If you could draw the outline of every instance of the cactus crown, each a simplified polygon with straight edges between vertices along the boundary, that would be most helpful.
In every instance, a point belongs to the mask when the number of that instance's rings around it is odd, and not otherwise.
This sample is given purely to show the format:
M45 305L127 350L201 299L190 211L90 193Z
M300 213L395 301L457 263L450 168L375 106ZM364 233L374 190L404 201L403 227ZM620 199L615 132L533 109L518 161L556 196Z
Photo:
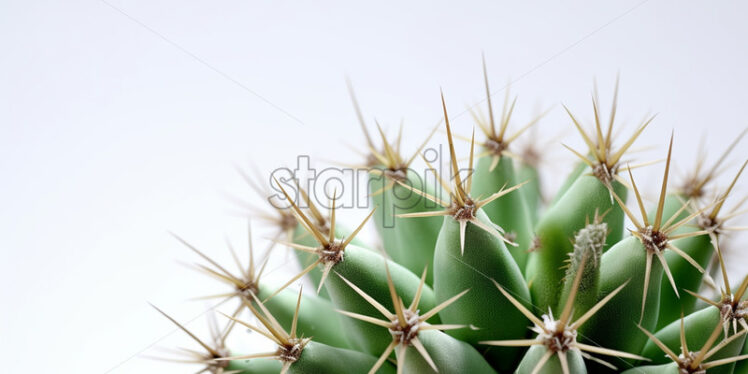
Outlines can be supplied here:
M280 361L283 365L280 373L286 373L291 365L299 359L305 347L312 339L297 335L297 328L299 311L303 287L302 287L299 292L290 333L287 333L281 325L259 299L253 294L253 302L244 300L245 305L250 309L252 313L265 329L259 328L238 319L233 316L223 315L226 317L260 334L274 342L278 346L277 351L215 359L219 361L241 360L259 358L271 358ZM259 306L260 311L254 306L255 305Z
M388 140L380 124L375 120L377 128L382 141L382 147L381 151L376 147L369 132L350 80L347 80L349 92L357 117L360 126L365 137L369 153L366 156L365 166L369 168L369 172L376 175L382 175L391 181L383 190L391 188L395 182L401 182L406 180L407 169L410 165L421 152L433 135L438 127L436 125L410 158L404 159L401 152L401 145L403 125L402 122L399 127L398 135L395 142ZM377 168L384 165L384 169ZM374 193L381 193L381 190Z
M468 175L464 180L461 176L454 146L453 138L443 93L441 98L449 147L451 168L453 177L453 183L451 187L429 162L424 159L430 169L437 177L444 190L449 194L450 202L446 202L435 196L401 183L405 187L442 206L445 210L433 212L422 212L401 214L397 217L451 216L460 224L460 233L461 253L464 253L465 234L467 223L471 222L483 230L497 237L509 245L518 246L504 236L504 230L496 224L489 222L484 222L477 218L477 211L482 207L505 195L518 189L527 182L524 182L506 189L502 186L501 190L483 199L477 200L472 198L469 193L472 187L474 152L474 132L471 141Z
M229 322L227 326L222 330L219 329L214 314L210 313L208 319L212 345L205 342L199 338L192 332L172 317L151 303L150 305L175 325L203 348L205 352L201 352L189 349L182 349L178 351L181 357L177 358L170 358L152 357L155 359L176 362L192 362L205 365L201 372L208 372L212 374L227 374L226 369L229 365L229 361L221 361L221 359L230 357L230 353L226 345L226 339L234 326L234 322Z
M344 260L344 251L374 213L376 210L376 206L350 235L344 239L337 239L335 236L335 229L336 221L335 208L337 196L337 192L334 192L331 202L331 211L328 235L325 235L311 220L308 216L304 214L298 206L278 181L275 182L291 205L297 218L306 231L312 235L318 243L319 247L311 247L302 245L295 243L283 243L294 249L318 255L319 258L298 274L292 278L266 299L266 300L271 298L312 270L319 264L323 264L324 268L321 280L317 289L318 294L334 265Z
M704 163L706 156L703 150L703 142L697 155L696 163L690 172L684 178L679 189L687 198L697 200L703 198L706 192L706 186L715 179L722 170L721 167L727 157L748 131L746 128L731 142L714 164L709 167L705 167Z
M733 333L737 333L737 325L740 324L744 330L748 330L748 322L745 321L748 317L748 300L743 299L748 289L748 276L745 277L735 293L732 293L722 254L717 244L716 250L720 267L722 271L723 283L724 288L720 289L721 295L720 302L715 304L713 301L709 300L708 304L712 304L719 309L722 322L724 335L728 337L729 326L732 326ZM699 296L702 300L707 298Z
M729 220L744 214L747 210L739 210L748 198L741 200L726 216L719 216L726 200L732 191L742 173L748 164L748 160L746 160L741 167L725 191L718 195L713 207L708 214L703 213L698 216L696 222L699 227L708 233L713 241L717 241L717 236L727 231L743 230L744 228L727 227L725 223Z
M249 256L248 263L246 267L242 265L232 244L227 240L227 246L235 262L238 269L238 275L231 272L217 262L177 235L172 234L175 238L188 248L205 260L210 266L202 264L194 264L194 269L232 287L233 291L229 293L224 293L202 297L199 299L207 299L231 297L238 297L241 299L247 299L258 292L258 287L260 279L266 267L269 257L266 255L258 270L255 265L254 248L252 238L251 223L248 223L248 244ZM242 309L241 304L236 314Z
M662 265L673 290L679 296L678 289L664 256L664 250L669 249L688 262L703 274L704 268L689 255L674 245L673 240L691 237L706 234L702 231L694 231L678 234L673 232L700 214L710 206L705 207L680 220L675 222L681 212L687 208L689 204L685 204L663 224L664 205L667 192L667 186L672 152L673 136L671 135L662 184L654 222L649 222L642 199L630 169L628 171L639 209L641 213L643 224L636 217L626 206L624 202L610 189L611 193L637 229L631 231L632 235L639 239L647 253L644 286L642 300L641 315L643 319L653 258L655 255Z
M721 270L723 285L719 290L721 295L720 300L716 302L697 293L686 289L689 294L714 307L720 311L720 316L725 337L729 335L729 327L732 326L733 333L737 333L738 324L748 331L748 323L746 320L748 317L748 300L744 300L743 298L748 290L748 275L744 278L737 290L733 294L722 254L717 241L714 241L715 245L716 253Z
M619 149L614 151L612 147L613 129L617 108L618 84L617 80L607 131L603 131L599 113L598 100L596 93L592 95L592 100L595 123L595 129L590 135L585 131L577 119L565 105L564 108L570 117L574 125L582 137L587 147L592 159L565 145L564 146L577 156L583 162L589 166L592 171L592 175L599 179L604 185L610 187L614 179L620 182L623 180L618 174L620 167L620 161L625 153L633 144L638 137L656 116L651 116L642 123ZM650 164L646 163L635 166L642 166Z
M507 85L499 126L497 128L494 116L485 58L483 58L483 67L484 83L486 92L488 111L488 122L481 113L470 109L470 113L474 120L485 135L486 140L479 143L485 151L478 155L478 158L491 156L492 161L489 167L489 171L493 171L503 156L522 159L522 156L515 154L509 150L510 144L514 141L528 129L537 123L547 112L540 114L524 125L512 135L507 135L507 131L515 106L517 100L516 96L509 105L509 88Z
M718 323L704 344L699 351L690 351L687 344L685 324L685 319L681 315L680 324L680 334L681 352L677 354L650 332L639 325L638 326L673 362L677 364L679 370L679 374L706 374L707 370L714 367L729 364L743 359L748 358L748 355L737 356L725 359L714 360L709 362L704 362L712 356L733 341L745 335L748 331L744 329L728 338L722 340L715 345L722 331L721 323Z
M380 125L377 122L377 129L382 139L384 150L383 154L372 148L370 153L378 162L371 166L370 165L368 170L370 174L378 176L383 176L387 179L387 183L380 189L372 193L371 196L375 196L384 192L392 188L397 183L403 183L407 181L407 175L409 166L421 152L433 135L438 127L434 127L423 142L409 159L403 160L400 151L400 141L402 134L402 125L397 139L394 145L389 142ZM382 164L384 168L375 167Z
M578 271L575 276L571 290L564 303L563 310L559 318L555 319L550 308L547 314L537 317L519 301L494 280L494 284L505 297L535 325L531 329L539 335L534 339L504 341L500 340L479 342L483 344L498 346L529 346L541 344L546 347L546 352L536 364L532 373L538 372L552 356L557 355L564 374L570 374L568 364L567 351L576 350L584 357L602 364L615 370L615 366L607 362L594 357L588 354L593 353L611 356L641 360L648 360L638 355L589 345L577 342L577 330L599 310L628 284L628 281L618 287L586 312L575 321L571 321L573 304L577 294L582 277L584 271ZM584 257L579 268L583 268L589 257Z
M379 123L377 122L377 128L382 140L384 152L378 152L372 148L372 154L380 164L386 166L383 175L394 181L405 181L407 170L410 165L421 152L435 132L437 127L432 130L410 158L404 160L401 155L400 146L402 135L402 124L401 124L397 139L394 143L389 141L386 136ZM372 169L372 173L377 174L380 169Z
M725 336L729 335L729 328L731 325L733 333L737 333L738 323L744 330L748 329L748 324L745 319L748 318L748 300L742 300L748 286L748 277L746 277L735 294L727 293L724 292L720 301L716 306L720 309L720 314L722 322L723 330Z
M377 372L387 358L397 348L399 357L404 357L406 351L409 346L413 346L430 366L436 371L438 370L433 360L418 338L419 331L438 330L442 331L462 328L466 325L446 324L439 324L433 325L425 322L456 301L470 290L466 290L446 300L426 313L421 314L418 308L425 283L427 268L423 271L416 294L410 305L406 308L402 299L397 293L386 261L385 266L390 296L396 313L391 312L369 295L340 274L337 275L350 287L383 315L387 320L376 319L369 316L343 311L337 311L346 316L383 327L388 329L392 337L392 341L381 355L375 365L370 370L370 374Z

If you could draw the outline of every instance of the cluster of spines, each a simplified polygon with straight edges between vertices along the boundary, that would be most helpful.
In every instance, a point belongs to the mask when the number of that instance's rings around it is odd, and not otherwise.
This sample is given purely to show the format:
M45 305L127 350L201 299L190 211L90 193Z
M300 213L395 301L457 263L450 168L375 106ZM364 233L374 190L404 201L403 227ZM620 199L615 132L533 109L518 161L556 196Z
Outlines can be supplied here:
M398 218L444 217L444 224L424 231L438 232L438 237L412 237L407 240L436 242L434 251L418 259L427 267L433 263L435 280L414 276L413 263L393 263L402 241L383 241L386 253L350 244L377 208L352 231L342 233L336 226L335 204L338 193L333 193L331 213L326 218L302 189L296 186L308 209L306 214L278 181L274 181L291 207L260 216L279 228L273 241L312 257L302 271L280 287L269 288L259 280L267 261L266 256L257 270L250 240L250 265L243 267L232 247L230 251L240 270L237 276L182 239L176 237L209 264L195 264L196 269L232 286L232 291L207 298L238 298L240 302L223 331L213 328L215 346L206 344L170 317L208 352L204 354L192 350L192 362L206 365L204 371L228 374L270 371L303 372L327 365L334 374L336 363L312 362L333 357L372 364L369 373L422 369L437 372L457 372L433 352L456 343L454 353L484 370L516 368L518 372L585 372L587 368L582 358L616 371L615 366L589 353L627 358L627 364L643 364L652 358L642 354L642 345L625 341L608 347L594 345L607 309L627 296L621 290L633 287L640 292L637 318L627 320L629 305L624 308L620 324L632 323L672 360L679 373L701 373L748 357L739 355L707 361L727 347L746 339L748 306L744 300L748 279L732 294L718 240L725 232L743 229L723 224L743 213L738 207L720 217L720 211L748 160L727 189L711 202L694 207L721 164L745 132L732 143L714 167L703 175L695 173L677 197L682 204L673 212L666 209L667 190L673 143L671 136L659 198L654 212L647 212L631 170L654 162L631 165L623 157L654 117L647 118L621 146L614 150L613 126L616 115L617 86L609 121L604 132L597 95L593 95L594 130L590 135L568 108L564 107L588 148L587 156L568 147L582 162L546 213L535 218L527 211L528 199L542 200L540 196L526 196L521 188L532 180L517 181L510 163L506 158L522 162L522 156L509 148L512 142L541 118L534 119L511 136L505 135L517 100L506 99L498 128L494 120L484 61L484 73L488 103L488 120L470 110L487 140L476 142L474 130L470 140L468 176L461 175L443 93L441 101L450 154L450 175L437 177L448 199L426 186L413 186L409 178L410 166L434 133L433 129L411 158L400 157L402 126L394 143L390 142L378 122L377 126L383 146L375 147L354 94L352 100L367 140L366 165L373 176L384 177L384 186L369 192L373 199L401 187L444 209L415 209L394 215ZM700 296L697 289L681 289L711 308L719 309L717 326L698 352L690 352L687 343L686 316L680 319L680 355L676 353L653 332L652 318L644 319L653 287L659 287L658 273L679 298L680 290L670 262L684 261L697 270L704 283L714 283L705 272L706 264L700 263L680 243L702 235L710 238L724 282L719 301ZM510 274L504 281L482 274L500 292L489 295L485 288L477 287L478 297L503 300L502 310L481 312L487 314L515 313L508 325L528 322L536 337L519 336L515 339L481 340L470 338L481 333L451 333L456 330L493 331L484 320L455 321L455 316L469 315L446 308L455 303L464 303L465 288L442 301L445 263L438 256L449 256L467 266L481 249L490 252L491 261L506 262L526 284L517 285ZM225 346L226 337L237 323L265 336L278 346L274 352L232 356ZM643 269L621 269L616 277L641 273L644 279L613 281L603 269L623 250L642 251ZM300 289L294 303L276 301L294 283L321 266L322 276L314 280L320 297L303 298ZM391 342L351 342L348 319L354 319L385 330L391 337ZM475 363L486 346L532 348L509 363L495 361L497 357L513 357L505 351L495 356L484 353L487 364ZM522 227L503 217L513 215L529 222L533 240L514 241ZM532 311L540 286L562 291L543 301L540 318ZM303 334L325 320L334 320L340 330L307 337ZM520 211L483 213L492 202L511 200ZM629 241L610 233L621 225L623 214L634 224ZM546 222L555 214L575 215L574 223L560 229ZM609 197L608 204L594 198L576 203L573 191L589 191ZM281 362L279 366L241 366L242 362L271 358ZM633 190L640 218L626 206L626 190ZM349 269L353 266L375 267L384 273L363 275L356 282L342 273L357 276L372 269ZM262 325L254 326L238 317L246 307ZM490 164L485 172L473 167L474 160L490 156ZM470 196L477 183L492 190L488 195ZM267 193L246 172L242 175L258 193ZM306 312L303 307L307 299L326 307ZM316 357L303 361L304 351L311 342ZM418 335L427 330L439 334L424 341ZM580 327L589 320L594 327L592 334ZM471 229L471 225L499 241L493 241ZM421 298L430 308L426 313L420 312ZM406 354L411 347L418 352L418 360ZM338 266L347 260L349 246L353 247L351 262ZM544 347L539 356L532 356L533 347ZM456 222L456 234L451 234L450 222ZM677 255L678 259L665 258L666 251ZM571 206L579 211L553 211ZM476 158L475 143L482 147ZM503 226L518 227L508 233ZM541 268L541 277L530 276ZM618 174L627 171L628 181ZM430 171L437 170L424 159ZM396 226L390 235L400 235ZM505 183L496 184L497 174ZM695 229L683 230L695 222ZM558 274L547 278L547 271Z

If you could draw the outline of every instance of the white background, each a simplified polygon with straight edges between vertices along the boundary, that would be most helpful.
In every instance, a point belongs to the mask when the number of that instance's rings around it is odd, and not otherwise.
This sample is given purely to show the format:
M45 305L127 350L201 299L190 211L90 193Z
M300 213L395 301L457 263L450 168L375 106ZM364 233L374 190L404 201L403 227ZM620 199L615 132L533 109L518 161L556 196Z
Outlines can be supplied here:
M180 333L172 334L173 327L146 304L149 300L185 322L198 316L207 306L188 298L222 291L216 283L176 263L197 259L166 233L173 230L213 255L227 261L224 234L244 249L244 223L227 194L257 200L231 166L256 164L264 170L293 165L297 154L311 154L320 166L327 160L354 162L360 159L345 144L360 148L364 143L345 89L344 75L352 77L369 121L375 117L392 131L405 118L405 149L414 149L425 131L440 119L439 87L443 87L457 132L467 135L472 130L469 115L456 115L483 98L480 53L485 52L498 104L505 81L515 80L512 90L518 94L517 125L539 107L557 106L540 125L539 138L547 139L572 126L558 104L563 102L584 118L591 118L590 93L596 76L606 114L616 73L621 72L620 116L628 125L624 135L647 113L660 114L638 143L656 148L636 156L646 161L664 156L668 136L674 128L676 164L681 171L693 166L700 137L705 136L711 159L746 126L745 106L748 101L747 3L739 1L707 2L664 0L635 1L499 2L381 2L368 6L348 2L166 1L1 1L0 6L0 251L0 348L3 372L105 373L182 372L193 369L134 357L155 343L167 347L188 343ZM567 171L573 156L556 144L547 149L550 191ZM662 164L637 172L646 193L655 197ZM744 254L734 254L729 264L736 283L747 270ZM269 278L279 283L292 272L276 269ZM577 134L567 130L566 143L581 147ZM743 144L730 159L740 163L747 155ZM203 320L199 318L189 325L203 333ZM280 251L272 264L281 265L286 258ZM264 246L261 224L255 242ZM732 163L726 176L734 173L738 164ZM240 331L237 340L251 341Z

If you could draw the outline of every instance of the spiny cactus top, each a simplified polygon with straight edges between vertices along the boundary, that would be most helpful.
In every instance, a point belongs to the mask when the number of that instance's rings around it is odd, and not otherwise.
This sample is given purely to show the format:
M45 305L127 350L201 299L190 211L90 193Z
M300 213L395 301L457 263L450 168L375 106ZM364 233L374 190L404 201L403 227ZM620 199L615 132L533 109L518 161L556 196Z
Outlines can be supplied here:
M349 374L364 373L459 373L580 374L589 373L748 374L748 299L748 275L737 288L731 286L725 266L724 237L746 228L731 223L743 215L746 197L729 208L724 208L748 162L743 163L726 189L716 189L712 183L747 130L740 132L709 169L701 157L677 188L669 188L674 136L670 138L656 205L648 207L632 171L660 161L632 163L630 155L633 144L655 118L649 116L626 138L619 140L613 127L618 113L618 81L609 114L604 120L596 91L592 97L593 125L586 126L564 106L587 151L580 152L567 147L579 160L551 201L542 198L543 175L535 155L514 151L512 144L540 121L545 113L532 118L510 135L508 129L517 102L507 94L502 112L495 119L485 60L483 74L488 116L473 107L469 110L485 139L459 135L450 120L443 92L440 104L448 151L447 172L441 173L440 160L428 159L426 148L438 128L429 128L413 154L402 157L403 126L394 138L376 121L381 146L372 139L363 113L348 82L354 108L365 137L363 171L368 180L367 218L349 227L339 216L342 192L332 191L328 213L320 209L313 189L303 190L296 176L282 181L239 172L256 193L288 203L287 208L274 205L270 214L253 207L249 216L268 223L273 230L268 251L257 261L250 229L247 260L243 260L228 242L236 271L174 235L202 260L193 267L230 288L220 293L197 298L234 302L222 329L211 319L210 340L202 339L157 308L200 346L200 350L185 349L176 361L201 365L201 371L219 374L309 373ZM275 247L292 248L302 270L278 286L262 276ZM237 324L266 339L272 349L240 352L226 342L229 335L236 336ZM454 143L455 137L470 141L466 170L461 169ZM372 220L379 240L372 245L355 237ZM546 148L534 137L524 142L547 158ZM310 281L317 292L305 292L295 284ZM420 157L426 165L422 173L414 168ZM721 286L711 278L719 274Z

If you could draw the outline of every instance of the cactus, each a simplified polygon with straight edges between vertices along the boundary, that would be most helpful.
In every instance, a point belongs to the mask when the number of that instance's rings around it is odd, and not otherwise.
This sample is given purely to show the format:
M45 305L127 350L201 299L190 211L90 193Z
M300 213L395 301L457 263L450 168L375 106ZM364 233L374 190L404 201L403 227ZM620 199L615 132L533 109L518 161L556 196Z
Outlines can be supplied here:
M631 167L621 168L620 161L626 152L653 119L652 116L641 124L619 149L613 150L612 134L615 121L617 92L617 87L606 132L602 130L597 100L594 96L592 101L595 118L595 132L589 135L568 108L566 110L589 149L590 157L584 156L570 148L566 147L580 158L585 166L582 171L570 184L567 189L549 208L541 218L535 228L536 244L532 249L525 271L525 276L530 286L533 301L542 311L559 303L561 281L564 276L562 266L572 248L570 239L574 232L582 228L585 221L597 211L608 211L605 220L610 231L607 237L608 248L612 248L612 244L620 241L623 235L623 210L615 205L613 195L626 199L627 191L618 173L623 169L631 169Z
M502 113L498 130L495 122L490 95L490 91L486 67L484 59L483 65L485 88L487 94L488 122L474 116L479 127L485 135L486 140L480 144L482 149L479 155L473 178L474 184L469 192L476 196L489 195L497 192L497 187L507 185L511 186L516 185L520 176L513 162L513 158L521 158L510 151L510 144L525 131L539 121L543 115L537 116L510 136L507 131L516 101L516 97L509 106L509 90L507 89ZM524 193L520 192L498 199L492 204L484 208L489 219L507 231L518 245L509 249L514 259L522 270L526 266L528 249L531 245L533 216L530 203ZM539 183L539 179L530 177L523 182ZM524 190L529 194L533 193L531 186Z
M376 145L350 85L351 99L366 140L365 163L370 210L363 221L349 226L338 215L340 194L332 192L329 212L322 211L299 183L283 184L274 179L267 186L239 170L254 192L269 198L274 190L287 207L272 206L272 215L253 208L249 217L263 220L273 231L267 253L256 261L250 225L248 259L243 261L229 242L229 250L238 272L178 236L173 236L201 260L191 266L229 289L199 299L219 300L226 327L220 328L210 312L210 340L204 340L161 310L155 309L193 339L199 349L185 349L188 358L157 358L202 365L200 372L219 374L311 373L529 373L631 373L715 374L748 373L748 300L748 275L736 289L730 285L719 241L731 233L745 228L725 224L743 214L744 198L728 210L724 205L748 163L743 163L726 189L718 190L709 183L747 130L739 134L710 169L700 160L678 189L668 191L674 138L671 134L656 205L648 211L632 170L656 163L629 164L625 155L655 117L648 118L620 143L613 130L617 111L618 81L608 121L602 121L598 97L592 95L593 131L588 132L578 117L565 110L588 149L582 153L567 147L580 160L547 205L542 197L543 165L538 163L539 139L526 141L532 151L518 152L509 147L544 115L531 119L511 136L506 133L516 105L507 94L501 116L494 117L485 60L482 67L489 116L469 109L485 140L459 135L449 117L444 92L439 107L448 147L447 172L422 156L437 128L427 130L428 135L411 156L401 157L402 125L396 138L389 138L384 128L376 123L381 146ZM269 259L282 247L291 248L302 270L280 285L269 283L263 275ZM232 351L232 339L242 338L238 325L263 338L271 350ZM381 246L365 244L356 236L372 218ZM454 138L470 141L466 168L460 169ZM716 299L703 292L703 284L719 291ZM414 166L422 157L427 168L420 174ZM722 277L718 287L705 269ZM302 282L312 283L314 291L303 292Z
M732 373L735 362L746 359L748 355L739 355L739 348L743 346L744 335L748 331L744 329L728 338L719 339L722 332L722 324L718 323L714 326L710 334L705 336L699 350L695 351L689 350L689 339L684 318L681 317L679 333L680 354L677 354L655 335L640 326L639 327L667 356L672 361L667 364L644 366L627 370L624 374L645 373L671 373L675 374L688 373L700 374L705 373L717 373L719 369L726 369L722 372ZM698 326L693 330L703 336L708 330L708 326ZM726 350L731 350L727 357L718 357ZM695 346L692 341L691 346Z

